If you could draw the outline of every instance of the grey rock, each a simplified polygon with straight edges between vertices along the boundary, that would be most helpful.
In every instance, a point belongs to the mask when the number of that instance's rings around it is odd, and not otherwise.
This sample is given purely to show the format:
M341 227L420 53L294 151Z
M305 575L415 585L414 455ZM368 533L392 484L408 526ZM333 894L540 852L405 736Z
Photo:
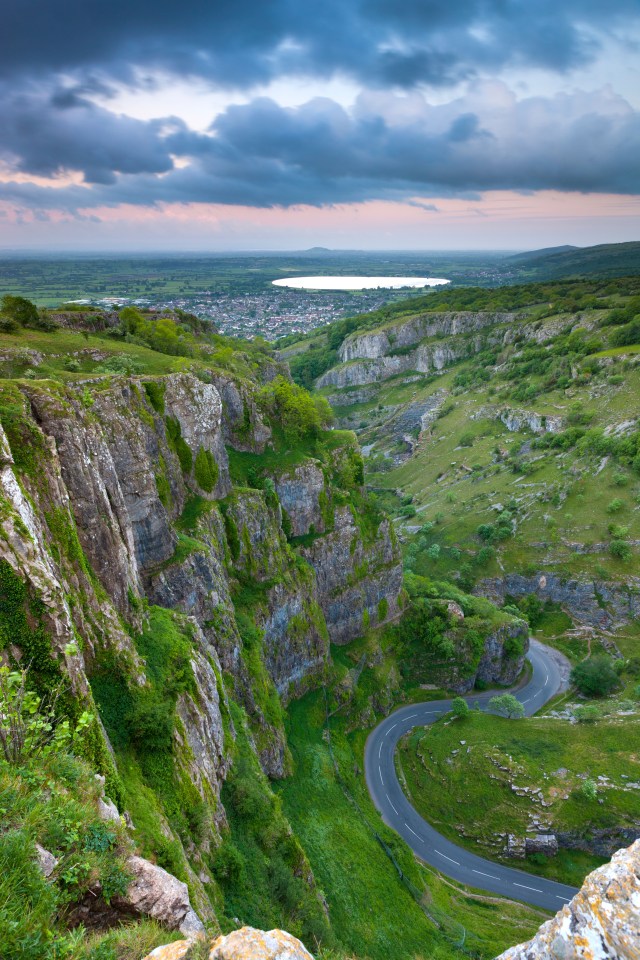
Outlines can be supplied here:
M38 864L45 878L49 878L57 866L59 862L56 857L38 843L35 844Z

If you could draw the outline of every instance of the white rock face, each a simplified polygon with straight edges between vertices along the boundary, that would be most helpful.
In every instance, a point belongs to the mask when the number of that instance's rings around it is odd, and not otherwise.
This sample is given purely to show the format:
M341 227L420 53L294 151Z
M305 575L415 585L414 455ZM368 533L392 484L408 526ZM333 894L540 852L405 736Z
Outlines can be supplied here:
M213 943L209 960L313 960L313 958L300 941L287 932L280 930L273 930L266 932L249 927L244 927L226 936L220 937Z
M640 960L640 839L630 847L616 852L610 863L596 870L587 877L579 893L554 918L543 925L536 936L528 942L507 950L496 960Z
M314 960L300 941L288 933L277 929L266 932L249 927L244 927L225 936L220 936L212 943L208 960ZM195 951L195 941L192 938L157 947L144 960L190 960Z

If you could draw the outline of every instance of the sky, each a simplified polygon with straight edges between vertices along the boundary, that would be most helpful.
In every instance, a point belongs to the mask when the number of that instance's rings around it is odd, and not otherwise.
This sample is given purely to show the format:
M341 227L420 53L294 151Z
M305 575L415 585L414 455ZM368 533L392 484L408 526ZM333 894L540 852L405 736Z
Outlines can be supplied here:
M582 245L640 239L640 2L636 0L323 0L314 4L290 0L5 0L0 4L0 250L166 251L293 250L319 245L347 249L526 249L568 243Z

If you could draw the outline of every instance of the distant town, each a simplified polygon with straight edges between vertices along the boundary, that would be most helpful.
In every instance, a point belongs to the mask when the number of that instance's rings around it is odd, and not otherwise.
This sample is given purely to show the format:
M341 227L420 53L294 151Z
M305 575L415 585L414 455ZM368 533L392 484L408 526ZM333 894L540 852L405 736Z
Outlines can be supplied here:
M116 297L88 298L74 302L111 309L132 305L157 310L171 310L180 309L213 322L221 333L246 338L261 336L270 341L292 333L303 333L332 322L343 317L377 309L387 303L409 297L413 291L375 290L352 292L317 292L273 288L254 294L231 295L217 294L207 291L185 297L158 298L148 297L129 298L122 296ZM413 293L424 294L425 290L418 290Z

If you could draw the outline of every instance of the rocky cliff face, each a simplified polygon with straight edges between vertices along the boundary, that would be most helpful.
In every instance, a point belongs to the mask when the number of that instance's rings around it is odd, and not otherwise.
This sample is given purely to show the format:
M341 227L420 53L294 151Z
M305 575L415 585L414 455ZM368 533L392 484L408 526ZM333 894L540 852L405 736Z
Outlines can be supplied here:
M416 344L429 337L444 336L448 337L477 331L492 325L513 323L518 315L511 313L477 312L435 312L416 316L407 321L395 324L389 328L363 333L356 333L347 338L340 347L339 358L342 363L358 359L370 359L386 356L394 351Z
M118 773L123 754L111 748L108 732L154 744L164 736L163 786L157 786L158 766L148 775L159 793L152 816L201 916L214 916L207 890L211 859L228 821L221 799L241 721L246 741L268 776L283 777L288 764L282 705L321 679L326 669L330 637L343 641L396 615L401 582L400 556L388 523L379 516L365 528L354 519L351 495L366 509L361 460L353 435L331 435L325 461L301 455L293 469L281 470L274 455L253 488L231 483L228 450L258 459L272 436L255 400L256 387L229 375L208 383L188 373L155 377L110 377L65 384L43 381L11 383L2 389L0 416L0 608L3 662L27 662L44 693L62 678L78 704L88 705L95 715L89 761L107 777L107 790L123 812L129 796ZM197 811L197 827L174 826ZM303 854L298 852L299 869L313 880ZM231 713L230 700L243 709L246 721ZM105 713L105 726L100 722L94 696ZM12 629L16 616L24 619L24 630ZM153 760L155 745L140 752ZM340 564L338 581L331 570Z
M640 955L639 933L640 929L640 840L630 847L616 852L610 863L589 874L579 893L554 918L543 925L536 936L529 942L512 948L501 955L497 960L569 960L573 958L584 960L636 960Z
M518 597L533 593L543 600L549 600L561 604L575 622L596 628L608 630L640 617L640 577L627 577L625 582L617 583L609 581L572 580L553 574L540 573L532 576L510 574L504 577L482 580L476 587L475 592L501 604L507 595Z

